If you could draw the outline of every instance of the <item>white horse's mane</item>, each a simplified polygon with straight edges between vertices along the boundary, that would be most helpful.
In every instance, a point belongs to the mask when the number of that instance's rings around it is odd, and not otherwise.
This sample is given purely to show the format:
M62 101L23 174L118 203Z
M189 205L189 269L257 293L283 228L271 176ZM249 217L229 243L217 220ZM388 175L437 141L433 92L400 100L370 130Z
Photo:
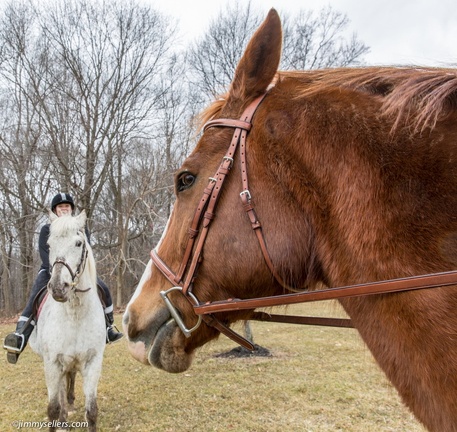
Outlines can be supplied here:
M70 215L67 215L59 217L51 217L51 221L50 230L51 236L66 237L69 233L83 230L86 222L86 216L85 212L81 212L78 216L74 217Z

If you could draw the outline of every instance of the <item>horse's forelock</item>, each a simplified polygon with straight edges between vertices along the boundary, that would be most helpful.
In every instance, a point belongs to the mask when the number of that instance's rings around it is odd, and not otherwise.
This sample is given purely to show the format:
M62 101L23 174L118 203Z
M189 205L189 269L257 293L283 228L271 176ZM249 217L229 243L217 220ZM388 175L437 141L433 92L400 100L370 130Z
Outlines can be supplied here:
M197 132L201 131L206 123L220 113L227 100L227 95L221 95L221 96L200 113L196 119L197 127Z
M84 225L81 225L81 219L69 215L67 216L62 216L58 218L51 223L50 230L51 236L64 237L68 235L68 233L74 233L81 230Z

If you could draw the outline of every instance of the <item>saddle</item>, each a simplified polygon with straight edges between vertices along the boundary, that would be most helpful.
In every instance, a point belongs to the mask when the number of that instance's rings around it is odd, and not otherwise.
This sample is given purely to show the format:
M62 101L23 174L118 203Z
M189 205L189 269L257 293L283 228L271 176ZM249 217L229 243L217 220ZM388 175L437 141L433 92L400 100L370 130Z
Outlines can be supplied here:
M35 297L33 303L33 312L32 316L36 323L37 321L40 313L43 306L48 295L47 286L42 287Z

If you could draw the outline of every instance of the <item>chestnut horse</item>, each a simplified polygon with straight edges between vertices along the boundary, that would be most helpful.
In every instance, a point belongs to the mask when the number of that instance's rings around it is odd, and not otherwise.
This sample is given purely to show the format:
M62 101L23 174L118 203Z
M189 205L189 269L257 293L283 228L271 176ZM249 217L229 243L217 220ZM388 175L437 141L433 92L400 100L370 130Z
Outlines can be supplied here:
M249 299L286 294L302 290L311 293L326 287L340 287L455 270L457 266L457 79L456 70L408 68L354 68L299 72L277 72L281 51L282 30L278 14L273 9L252 38L239 63L227 95L212 104L201 116L208 123L197 145L175 176L176 201L165 231L126 310L123 321L132 355L138 360L174 373L188 369L196 349L218 336L220 331L229 334L228 324L251 318L254 308L240 308L212 314L196 314L199 304L230 298ZM456 279L446 287L341 298L340 302L376 360L412 412L431 432L457 431L457 294Z

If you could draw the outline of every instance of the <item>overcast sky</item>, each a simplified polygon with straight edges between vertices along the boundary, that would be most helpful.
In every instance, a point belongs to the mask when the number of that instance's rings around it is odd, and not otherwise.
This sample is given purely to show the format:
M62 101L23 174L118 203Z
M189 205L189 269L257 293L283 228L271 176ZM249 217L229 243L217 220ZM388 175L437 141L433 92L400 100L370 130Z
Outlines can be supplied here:
M251 4L257 10L266 14L271 7L276 8L280 14L284 11L295 13L302 9L320 10L324 6L330 4L334 10L345 13L350 21L349 32L355 32L360 40L370 47L370 53L364 57L369 65L389 64L394 65L452 66L457 64L457 0L331 0L327 2L316 0L251 0ZM225 0L145 0L162 12L179 20L181 29L185 37L190 38L198 37L207 29L209 24L229 3Z

